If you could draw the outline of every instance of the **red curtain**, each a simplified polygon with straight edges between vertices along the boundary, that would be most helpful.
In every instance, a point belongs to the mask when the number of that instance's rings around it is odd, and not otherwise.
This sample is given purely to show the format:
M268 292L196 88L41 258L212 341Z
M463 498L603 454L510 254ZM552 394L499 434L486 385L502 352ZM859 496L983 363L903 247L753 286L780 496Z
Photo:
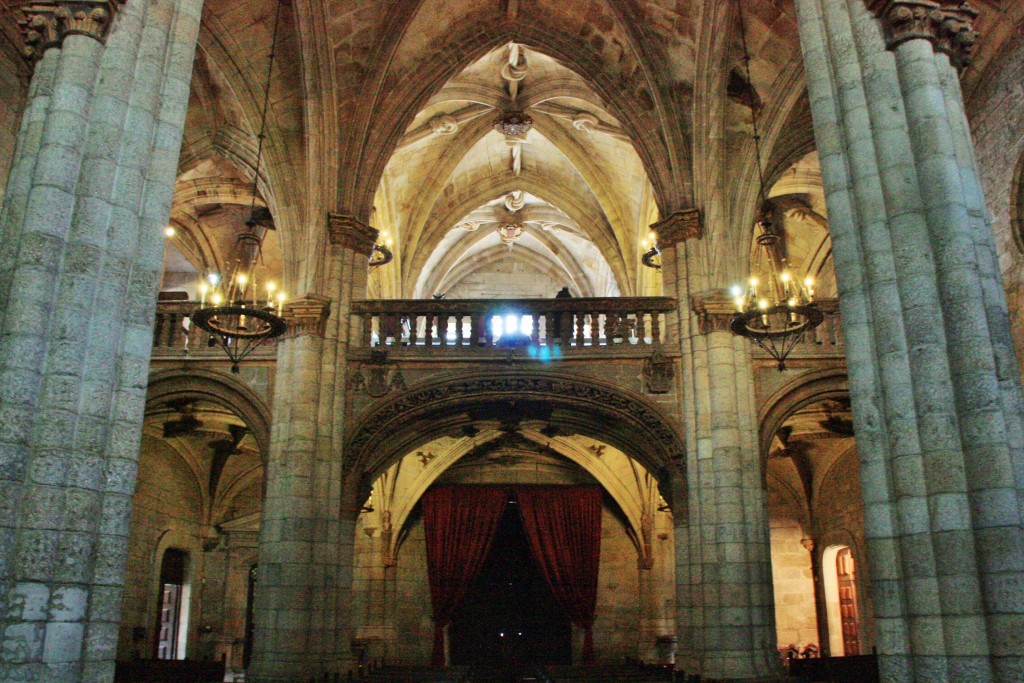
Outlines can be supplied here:
M427 491L422 500L423 506L429 581L435 626L432 662L433 666L445 666L443 628L450 623L456 608L479 574L497 530L498 524L508 500L508 489L500 487L468 486L464 487L436 486Z
M586 664L594 661L592 630L595 615L601 531L601 489L594 487L528 486L514 489L530 547L552 591L574 624L585 630L583 659Z

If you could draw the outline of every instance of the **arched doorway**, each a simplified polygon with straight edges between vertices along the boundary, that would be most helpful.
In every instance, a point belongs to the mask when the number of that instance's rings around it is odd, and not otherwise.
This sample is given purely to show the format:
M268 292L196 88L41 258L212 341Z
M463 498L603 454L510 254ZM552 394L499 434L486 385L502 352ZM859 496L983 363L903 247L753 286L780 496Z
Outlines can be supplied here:
M830 643L832 654L836 656L852 656L861 654L860 637L858 623L860 615L857 586L856 565L851 548L847 546L833 546L826 549L822 559L824 577L826 605L829 625Z
M489 554L480 575L464 600L449 629L449 658L452 665L472 665L571 664L571 622L555 598L531 554L522 523L513 497L504 512Z
M355 537L354 603L358 614L354 637L367 645L367 658L422 665L431 661L434 637L422 497L436 486L519 489L537 486L602 488L600 552L593 640L596 661L621 661L625 658L653 660L657 637L671 630L674 618L669 601L674 593L673 519L653 476L616 447L580 435L548 437L526 423L518 433L508 434L483 421L473 437L440 437L417 446L373 481L371 502L358 516ZM508 552L487 557L476 587L484 596L478 609L457 605L454 626L447 626L445 663L501 663L504 646L507 661L582 662L585 656L585 631L581 628L564 629L564 615L553 597L537 598L538 589L550 597L541 578L521 565L533 562L522 537L523 531L514 516L515 528L503 527L491 548ZM571 654L556 646L535 649L522 625L539 630L539 639L570 639ZM514 610L500 607L512 603L539 604L551 610L545 618L524 619ZM491 655L478 657L459 643L461 637L482 642ZM497 584L507 590L509 578L518 585L509 597L495 598ZM517 627L503 647L501 626ZM466 635L465 620L478 620L484 624ZM466 594L461 600L472 603L475 597Z

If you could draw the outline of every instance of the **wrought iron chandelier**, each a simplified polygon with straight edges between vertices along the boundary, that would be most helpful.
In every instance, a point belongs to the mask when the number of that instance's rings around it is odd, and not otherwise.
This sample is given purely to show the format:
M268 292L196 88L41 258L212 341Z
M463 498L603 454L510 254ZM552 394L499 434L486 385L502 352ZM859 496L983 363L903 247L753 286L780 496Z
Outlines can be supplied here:
M802 280L794 275L782 252L780 242L784 235L774 223L774 210L767 197L761 154L761 140L758 127L757 104L751 101L751 121L758 175L761 207L756 225L761 231L756 240L758 247L753 259L752 273L746 286L733 286L732 293L737 309L730 326L733 333L750 339L776 360L780 371L786 369L785 361L805 333L817 327L823 321L823 313L813 302L813 280L809 275ZM752 86L750 62L742 4L739 0L738 5L742 47L747 82Z
M642 242L642 248L646 248L649 243L650 247L641 255L641 264L647 267L658 270L661 270L660 257L661 253L657 245L657 237L652 230Z
M372 250L368 264L371 270L389 263L393 260L394 255L390 248L390 239L387 244L374 244Z
M239 364L266 340L280 336L287 328L282 314L285 295L274 282L262 279L262 244L265 228L258 225L256 218L256 203L264 142L272 71L277 44L282 7L287 0L279 0L276 11L265 85L249 216L245 231L237 238L229 259L229 272L223 277L216 273L209 273L199 287L200 305L191 315L192 322L210 335L211 343L219 345L226 353L232 364L232 373L239 373Z

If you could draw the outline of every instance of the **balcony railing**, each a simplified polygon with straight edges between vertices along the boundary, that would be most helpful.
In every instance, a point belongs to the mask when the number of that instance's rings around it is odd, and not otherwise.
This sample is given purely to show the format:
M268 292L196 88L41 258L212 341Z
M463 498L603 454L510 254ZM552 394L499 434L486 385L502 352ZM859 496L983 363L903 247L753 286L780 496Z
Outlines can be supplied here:
M179 357L185 356L210 360L226 359L224 352L218 347L209 345L210 336L195 325L191 325L187 319L194 310L199 306L199 302L182 301L158 301L153 333L153 358ZM267 340L253 352L251 358L274 358L276 354L276 340Z
M666 319L676 308L675 299L663 297L646 298L590 298L499 300L370 300L353 302L352 313L362 319L362 333L357 345L372 347L515 347L519 346L577 348L640 346L648 347L668 342ZM183 357L214 359L222 357L222 350L208 345L208 334L185 322L198 303L185 301L160 301L158 305L153 334L153 355L158 358ZM818 301L825 314L823 323L796 345L790 358L842 356L844 351L838 308L834 300ZM269 359L276 355L275 340L269 340L255 352L254 357ZM754 357L767 357L766 353L754 347Z
M794 358L818 356L843 356L845 352L837 299L823 299L815 302L825 315L821 324L810 333L806 333L802 339L794 348L790 357ZM755 355L762 354L767 357L763 351L756 349Z
M667 342L665 316L676 309L676 300L666 297L644 298L588 298L493 300L370 300L353 302L352 313L362 317L362 345L368 347L411 346L416 347L547 347L580 348L618 345L651 346Z

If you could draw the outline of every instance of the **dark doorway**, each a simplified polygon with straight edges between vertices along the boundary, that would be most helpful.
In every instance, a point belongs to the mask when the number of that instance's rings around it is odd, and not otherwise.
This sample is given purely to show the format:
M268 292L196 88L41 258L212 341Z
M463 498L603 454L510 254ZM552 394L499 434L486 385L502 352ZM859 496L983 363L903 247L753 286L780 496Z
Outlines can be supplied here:
M571 664L571 623L549 588L531 554L517 506L511 501L504 513L488 557L478 578L456 613L449 630L450 663L454 665L491 666L506 666L524 664Z
M157 622L157 636L155 645L156 659L185 659L185 629L187 625L189 602L189 593L186 582L189 559L189 553L178 549L167 549L162 557L159 587Z

